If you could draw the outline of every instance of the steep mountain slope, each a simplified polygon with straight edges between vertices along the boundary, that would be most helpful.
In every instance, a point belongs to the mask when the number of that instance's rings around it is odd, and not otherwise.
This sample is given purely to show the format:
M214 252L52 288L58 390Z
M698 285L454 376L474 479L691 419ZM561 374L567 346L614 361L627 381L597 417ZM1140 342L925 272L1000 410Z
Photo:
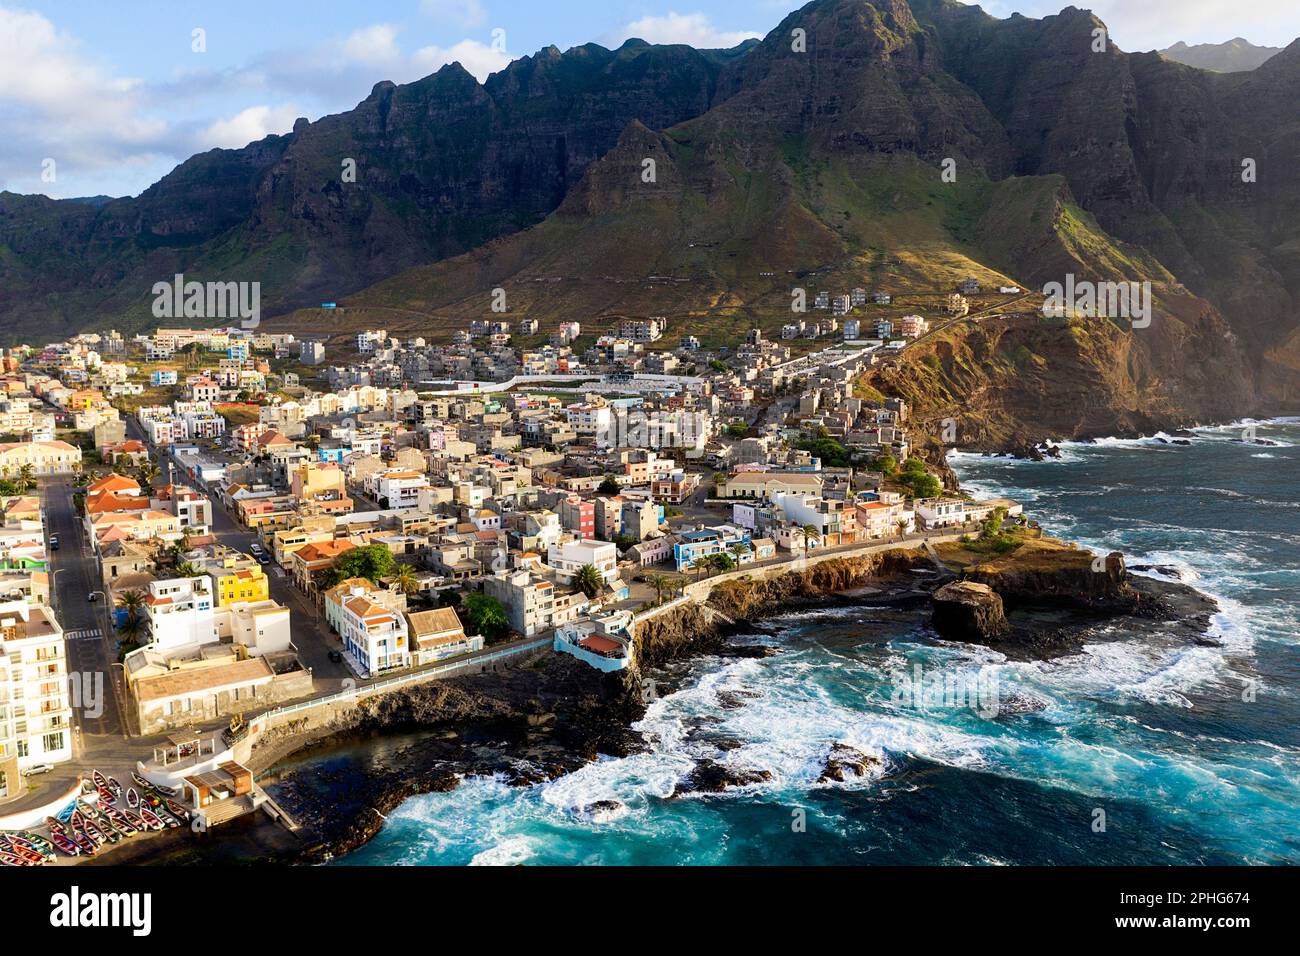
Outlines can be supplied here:
M1279 52L1281 48L1254 45L1240 36L1227 42L1216 44L1209 43L1190 45L1180 41L1158 52L1167 59L1201 69L1216 72L1236 72L1254 70Z
M456 63L408 86L380 83L354 110L309 123L238 150L215 150L190 159L139 197L94 204L0 193L0 335L11 340L34 334L60 335L92 323L141 327L149 320L150 287L180 270L198 279L262 281L263 308L275 311L347 293L410 265L466 251L489 239L534 223L555 208L586 167L612 146L628 123L638 119L659 129L703 112L711 102L720 69L745 50L707 51L630 41L614 52L592 44L561 53L553 47L517 61L481 85ZM342 163L356 160L356 183L343 182Z
M666 314L675 334L690 331L715 344L733 340L754 324L772 331L791 319L791 292L885 284L935 317L938 298L969 274L991 284L1036 285L1065 278L1151 281L1157 316L1141 331L1101 319L1048 322L1034 312L955 324L879 374L879 385L910 397L923 417L958 417L967 443L998 447L1024 439L1232 416L1253 402L1247 360L1216 308L1187 290L1152 251L1113 237L1079 201L1065 174L1008 176L1017 161L1016 136L1005 133L981 97L944 74L934 35L919 26L906 3L822 0L792 15L744 59L723 72L714 109L661 133L633 123L544 223L457 258L408 271L346 300L348 324L373 322L398 333L445 334L475 315L490 317L491 289L506 289L510 319L524 314L547 321L576 316L597 331L624 314ZM957 160L957 181L945 183L938 174L945 157ZM791 30L806 30L808 53L790 50ZM316 314L302 314L294 322L320 330ZM1097 192L1098 181L1084 178L1081 186ZM653 182L642 175L653 160Z

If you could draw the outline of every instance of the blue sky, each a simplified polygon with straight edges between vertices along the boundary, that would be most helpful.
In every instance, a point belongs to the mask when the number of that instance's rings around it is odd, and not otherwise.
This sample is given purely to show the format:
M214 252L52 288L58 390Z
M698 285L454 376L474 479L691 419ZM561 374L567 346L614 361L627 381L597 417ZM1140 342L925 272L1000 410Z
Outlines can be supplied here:
M379 80L411 81L456 59L482 79L512 59L553 43L562 49L592 41L613 47L629 37L723 47L767 32L800 3L795 0L339 0L112 0L0 0L0 189L58 197L137 194L191 154L215 147L233 147L290 128L298 115L311 119L350 108ZM1300 4L1287 0L1100 0L1089 5L1108 23L1115 43L1127 50L1157 49L1175 41L1216 42L1240 35L1256 43L1283 46L1300 33ZM993 0L982 5L993 15L1044 16L1065 4L1038 0Z

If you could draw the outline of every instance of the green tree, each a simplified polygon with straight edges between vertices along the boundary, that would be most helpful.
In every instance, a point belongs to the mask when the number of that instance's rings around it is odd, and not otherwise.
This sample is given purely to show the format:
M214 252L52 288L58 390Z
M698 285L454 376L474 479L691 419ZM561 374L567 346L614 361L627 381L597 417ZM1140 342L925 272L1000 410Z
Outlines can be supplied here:
M749 431L749 425L742 421L736 421L727 425L724 430L727 435L733 438L740 439L746 437Z
M36 486L36 482L33 465L29 463L25 463L20 467L17 480L17 484L23 494Z
M192 563L187 561L177 565L175 569L175 574L179 577L196 577L203 576L205 572Z
M589 599L595 597L601 590L604 584L603 578L599 571L591 564L583 564L574 575L573 582Z
M655 590L657 603L662 603L664 593L671 588L671 580L666 576L662 574L655 574L650 576L647 583Z
M470 633L482 635L488 643L492 643L504 636L509 630L509 623L504 608L496 598L482 593L473 593L465 596L461 602L461 616L469 627Z
M620 493L621 489L616 479L612 476L606 475L600 484L597 489L597 493L603 495L616 495Z
M875 470L880 471L885 478L890 479L894 479L898 473L898 463L896 458L892 454L884 453L877 457L873 464Z
M376 584L383 578L392 574L396 563L392 552L383 545L376 544L353 548L337 558L327 579L331 587L346 579L358 577L367 579Z
M410 564L398 564L392 575L392 580L403 594L409 596L418 592L421 588L418 574Z

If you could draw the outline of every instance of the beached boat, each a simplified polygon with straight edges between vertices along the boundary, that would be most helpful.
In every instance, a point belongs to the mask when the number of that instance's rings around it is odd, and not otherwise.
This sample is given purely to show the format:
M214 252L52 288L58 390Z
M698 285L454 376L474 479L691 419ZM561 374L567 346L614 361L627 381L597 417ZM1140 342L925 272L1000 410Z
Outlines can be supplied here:
M69 819L69 825L74 829L79 829L83 828L86 822L87 818L80 810L74 810Z
M50 841L36 833L24 830L15 831L15 835L36 847L39 850L44 850L53 853L54 847Z
M155 791L164 796L171 797L176 797L176 792L173 788L150 781L142 776L138 772L132 771L132 778L139 788L144 792Z
M126 798L127 806L132 809L139 807L140 803L140 798L136 789L133 787L127 789Z
M91 778L96 789L105 788L107 787L108 778L101 772L97 769L93 769L91 773Z
M180 827L182 822L179 818L172 814L163 807L159 807L153 812L166 824L168 828L176 828Z
M83 855L94 856L98 853L98 844L93 840L80 831L73 831L69 837L76 843Z
M66 836L59 834L55 834L52 838L55 847L60 851L69 856L77 856L81 855L81 850L77 843Z
M114 794L115 798L121 796L122 792L122 786L114 777L107 777L107 783L108 789Z
M47 863L53 857L48 857L43 853L21 840L11 837L7 841L7 851L41 865Z
M104 806L104 811L112 825L127 836L132 836L139 832L139 828L135 827L127 817L123 811L111 806Z
M6 835L11 848L15 850L21 849L35 853L48 862L54 858L53 848L42 840L37 843L27 839L19 834L13 833Z
M100 798L103 803L111 803L115 798L113 793L106 786L98 788L97 792Z
M166 828L166 824L152 811L144 807L140 807L139 814L141 818L151 830L160 831Z
M189 810L178 802L174 800L169 799L165 801L166 807L169 812L183 822L188 822L191 818L191 814Z
M119 811L134 828L139 832L146 832L149 828L145 821L141 818L137 812L129 809L124 809Z
M55 817L46 816L45 823L53 835L66 835L66 827L64 823Z
M28 866L37 865L30 861L11 853L0 851L0 865L9 866Z

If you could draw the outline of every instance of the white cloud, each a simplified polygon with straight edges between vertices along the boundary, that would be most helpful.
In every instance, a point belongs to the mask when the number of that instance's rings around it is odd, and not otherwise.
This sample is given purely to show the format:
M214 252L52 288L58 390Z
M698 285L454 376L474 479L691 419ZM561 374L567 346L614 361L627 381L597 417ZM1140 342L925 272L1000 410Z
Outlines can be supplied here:
M485 81L489 75L502 69L512 60L511 56L478 41L466 39L446 49L435 46L424 47L416 52L412 58L413 64L421 75L433 72L446 64L457 61L480 82Z
M350 34L343 43L343 54L350 60L368 65L381 66L391 65L401 59L401 53L396 42L397 28L389 24L379 23L357 30Z
M6 134L0 140L0 162L5 183L14 189L38 189L54 195L79 195L87 191L87 171L104 170L118 176L124 163L148 164L162 147L168 124L144 111L141 82L132 78L118 75L85 54L76 38L58 30L41 14L0 6L0 126ZM39 180L40 163L47 157L56 161L57 179L51 184Z
M750 38L761 38L761 34L750 31L723 31L714 26L709 16L701 11L684 14L670 12L664 16L647 16L630 23L616 34L615 42L619 43L630 38L639 38L651 43L664 44L684 44L697 48L731 48Z
M198 140L199 148L206 149L215 147L226 148L238 148L261 139L268 135L285 133L291 129L296 118L302 114L292 105L274 106L258 105L243 110L231 117L217 120L200 133Z
M421 0L421 11L437 20L449 20L462 27L474 27L482 25L486 20L487 14L480 0Z

